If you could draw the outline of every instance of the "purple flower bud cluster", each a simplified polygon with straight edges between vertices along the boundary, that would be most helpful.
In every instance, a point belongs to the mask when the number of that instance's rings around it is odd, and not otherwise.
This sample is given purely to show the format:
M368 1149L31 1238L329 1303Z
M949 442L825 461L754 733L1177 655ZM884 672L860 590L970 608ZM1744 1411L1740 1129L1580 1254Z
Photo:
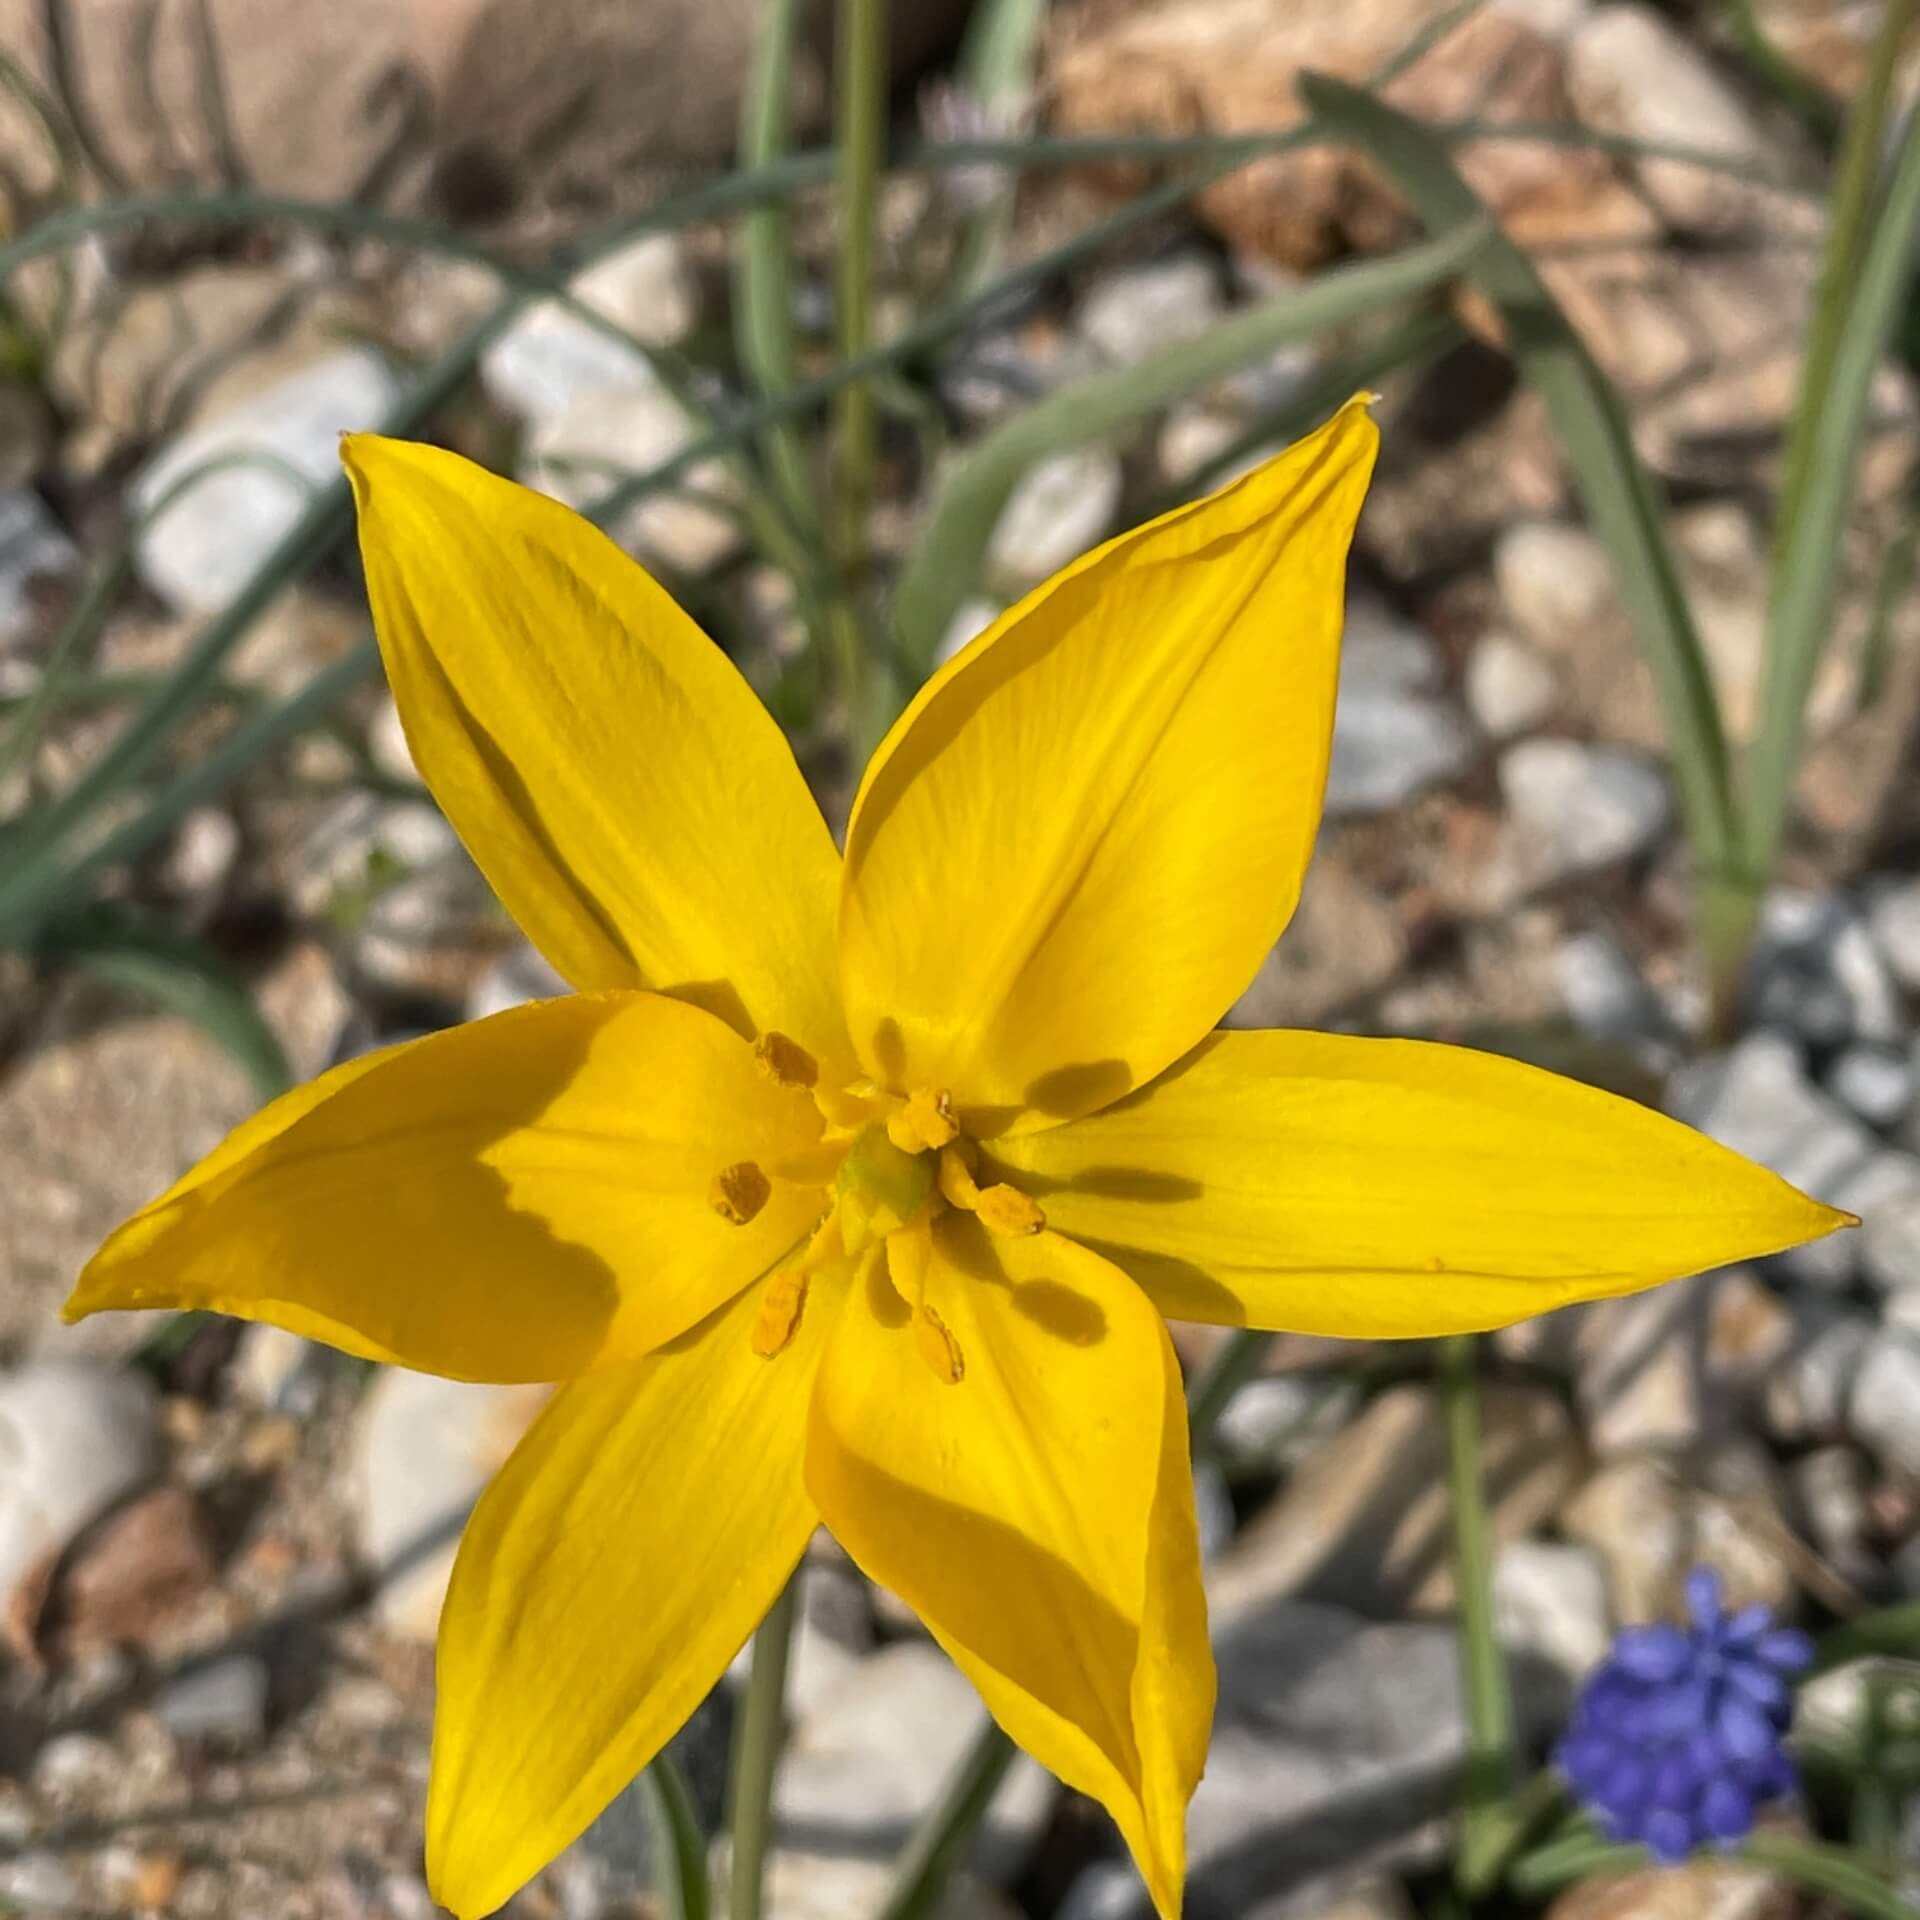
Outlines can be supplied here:
M1583 1687L1555 1761L1580 1800L1615 1841L1643 1842L1659 1861L1675 1864L1704 1844L1730 1844L1751 1832L1757 1807L1795 1791L1798 1774L1782 1743L1792 1715L1791 1679L1812 1661L1812 1644L1798 1631L1777 1627L1764 1605L1724 1612L1717 1575L1697 1568L1686 1582L1690 1627L1668 1622L1625 1628Z

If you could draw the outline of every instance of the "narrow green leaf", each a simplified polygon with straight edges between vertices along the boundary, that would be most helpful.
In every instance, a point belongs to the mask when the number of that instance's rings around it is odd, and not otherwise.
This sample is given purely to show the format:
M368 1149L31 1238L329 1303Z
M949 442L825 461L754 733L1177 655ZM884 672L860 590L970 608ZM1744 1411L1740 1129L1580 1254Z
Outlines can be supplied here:
M1784 1832L1764 1830L1752 1834L1738 1849L1743 1859L1772 1869L1807 1893L1839 1901L1847 1912L1867 1920L1920 1920L1920 1909L1902 1899L1886 1881L1839 1848Z
M44 934L39 952L196 1024L247 1072L264 1104L292 1085L292 1074L282 1048L250 997L206 944L177 930L101 907L59 923Z
M1617 581L1654 679L1689 832L1699 864L1712 873L1728 872L1738 845L1727 746L1711 675L1664 529L1665 495L1636 454L1619 397L1523 252L1497 231L1478 255L1468 277L1501 314L1518 368L1547 404L1592 523L1613 556ZM1306 76L1301 91L1318 118L1382 166L1430 230L1448 231L1464 220L1487 217L1485 207L1454 166L1445 138L1355 88L1322 76Z
M707 1869L707 1846L693 1798L682 1769L667 1750L658 1755L640 1777L653 1845L655 1890L664 1920L708 1920L710 1902Z
M733 307L736 352L750 389L760 395L783 393L797 380L791 264L791 215L786 203L774 201L744 213L738 225L734 250ZM738 157L741 170L763 170L785 157L790 144L789 105L792 83L792 56L799 23L799 0L767 0L757 19L743 95ZM775 422L762 435L762 453L781 506L798 527L817 524L815 494L802 445L789 422Z
M1873 382L1911 280L1913 235L1920 216L1920 115L1909 115L1890 183L1882 195L1878 185L1883 132L1892 104L1891 71L1901 32L1914 15L1914 0L1890 0L1876 50L1874 73L1849 126L1810 323L1801 384L1787 445L1773 548L1767 643L1754 736L1744 769L1745 861L1757 875L1771 872L1784 834L1803 742L1807 701L1830 638L1845 527L1855 496Z
M1032 95L1046 10L1045 0L980 0L969 24L955 68L961 97L995 131L1007 131ZM1011 226L1017 185L1011 168L997 182L984 202L973 210L958 241L950 283L953 292L977 289L999 268Z
M304 496L312 491L309 477L276 454L240 451L215 455L184 472L129 524L104 563L97 569L56 633L37 683L0 736L0 781L35 748L48 715L57 703L78 657L98 639L132 570L135 553L146 530L181 497L213 474L236 468L260 467L287 479ZM0 864L7 862L11 829L0 826Z
M1385 260L1331 270L1302 288L1222 321L1198 338L1166 349L1137 365L1102 371L1055 389L980 439L939 486L918 544L897 585L895 618L902 651L922 674L931 668L942 635L959 605L974 589L996 524L1014 487L1029 467L1048 454L1117 432L1187 392L1279 348L1424 294L1463 268L1488 234L1484 219L1469 217L1440 238Z

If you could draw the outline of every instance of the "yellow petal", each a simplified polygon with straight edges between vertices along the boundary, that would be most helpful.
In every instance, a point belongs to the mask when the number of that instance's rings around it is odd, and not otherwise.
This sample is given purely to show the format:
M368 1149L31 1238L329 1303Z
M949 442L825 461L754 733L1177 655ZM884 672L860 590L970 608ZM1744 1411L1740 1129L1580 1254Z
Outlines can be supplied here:
M427 1870L435 1898L463 1920L491 1913L568 1845L667 1742L708 1693L793 1571L816 1520L801 1477L806 1403L830 1315L809 1310L788 1349L771 1361L750 1351L757 1287L645 1362L562 1387L477 1506L461 1545L440 1627L436 1719L427 1812Z
M868 1070L894 1090L949 1089L976 1137L1092 1111L1154 1075L1195 1043L1245 987L1290 916L1315 837L1331 736L1347 550L1378 436L1357 401L1319 432L1228 488L1104 546L1028 596L927 684L869 764L849 827L838 927L847 1026Z
M777 1259L811 1228L824 1203L818 1189L777 1180L750 1225L733 1225L712 1204L717 1173L750 1160L771 1175L817 1142L819 1118L805 1094L777 1087L755 1067L750 1047L716 1018L672 998L613 992L534 1003L350 1062L267 1107L161 1197L120 1227L85 1269L65 1310L71 1320L106 1308L201 1307L282 1326L370 1358L466 1379L550 1381L633 1358L680 1333Z
M845 1053L834 989L831 931L838 858L781 732L732 665L648 574L579 515L447 452L369 435L345 441L375 625L410 747L424 778L505 905L561 973L580 989L644 986L696 1001L747 1034L775 1028L830 1058Z
M1038 1198L1052 1226L1095 1247L1134 1275L1170 1317L1355 1337L1427 1336L1496 1327L1577 1300L1616 1294L1814 1239L1849 1221L1734 1153L1651 1109L1506 1059L1437 1043L1282 1032L1215 1033L1158 1081L1110 1110L1042 1134L996 1143L1005 1176Z
M829 1527L871 1576L906 1598L973 1681L1005 1731L1068 1783L1106 1804L1132 1850L1162 1915L1177 1914L1183 1873L1185 1808L1204 1760L1214 1695L1178 1372L1164 1328L1140 1290L1105 1262L1051 1234L995 1242L970 1217L950 1214L936 1224L925 1272L925 1321L875 1263L851 1292L822 1363L808 1431L807 1482Z

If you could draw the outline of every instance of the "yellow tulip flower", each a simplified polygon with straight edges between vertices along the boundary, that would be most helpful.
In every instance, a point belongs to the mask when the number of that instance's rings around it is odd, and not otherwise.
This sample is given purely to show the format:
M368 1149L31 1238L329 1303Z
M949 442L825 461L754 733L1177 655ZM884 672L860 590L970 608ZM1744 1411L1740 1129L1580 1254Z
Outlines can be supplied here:
M477 1381L563 1381L469 1522L443 1617L426 1845L434 1894L460 1917L488 1914L572 1840L684 1722L776 1597L817 1524L920 1614L1014 1740L1112 1813L1163 1916L1180 1911L1185 1809L1205 1760L1214 1694L1179 1371L1162 1316L1375 1339L1481 1329L1809 1240L1846 1219L1655 1112L1507 1060L1420 1041L1214 1030L1288 921L1314 843L1332 731L1347 552L1378 438L1359 403L1233 486L1105 544L1029 595L929 680L866 767L840 857L782 735L731 664L649 576L581 518L445 452L364 436L347 440L374 618L413 755L449 818L519 925L578 991L356 1059L272 1104L112 1236L82 1275L67 1311L194 1306L270 1322L373 1359Z

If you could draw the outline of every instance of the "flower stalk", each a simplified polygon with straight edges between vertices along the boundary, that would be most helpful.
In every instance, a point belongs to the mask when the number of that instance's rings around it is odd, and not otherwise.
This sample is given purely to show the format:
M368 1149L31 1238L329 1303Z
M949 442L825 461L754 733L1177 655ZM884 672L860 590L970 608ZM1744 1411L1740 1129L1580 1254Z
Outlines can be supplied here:
M1461 1892L1470 1897L1487 1883L1509 1851L1515 1827L1510 1794L1515 1772L1515 1723L1505 1664L1496 1638L1492 1592L1492 1538L1482 1475L1475 1336L1462 1333L1442 1343L1441 1374L1454 1537L1456 1601L1468 1735L1467 1771L1455 1877Z
M763 1910L766 1863L772 1840L772 1788L783 1735L786 1683L802 1576L797 1569L753 1636L750 1669L740 1721L734 1739L729 1790L728 1824L730 1837L729 1920L759 1920Z

